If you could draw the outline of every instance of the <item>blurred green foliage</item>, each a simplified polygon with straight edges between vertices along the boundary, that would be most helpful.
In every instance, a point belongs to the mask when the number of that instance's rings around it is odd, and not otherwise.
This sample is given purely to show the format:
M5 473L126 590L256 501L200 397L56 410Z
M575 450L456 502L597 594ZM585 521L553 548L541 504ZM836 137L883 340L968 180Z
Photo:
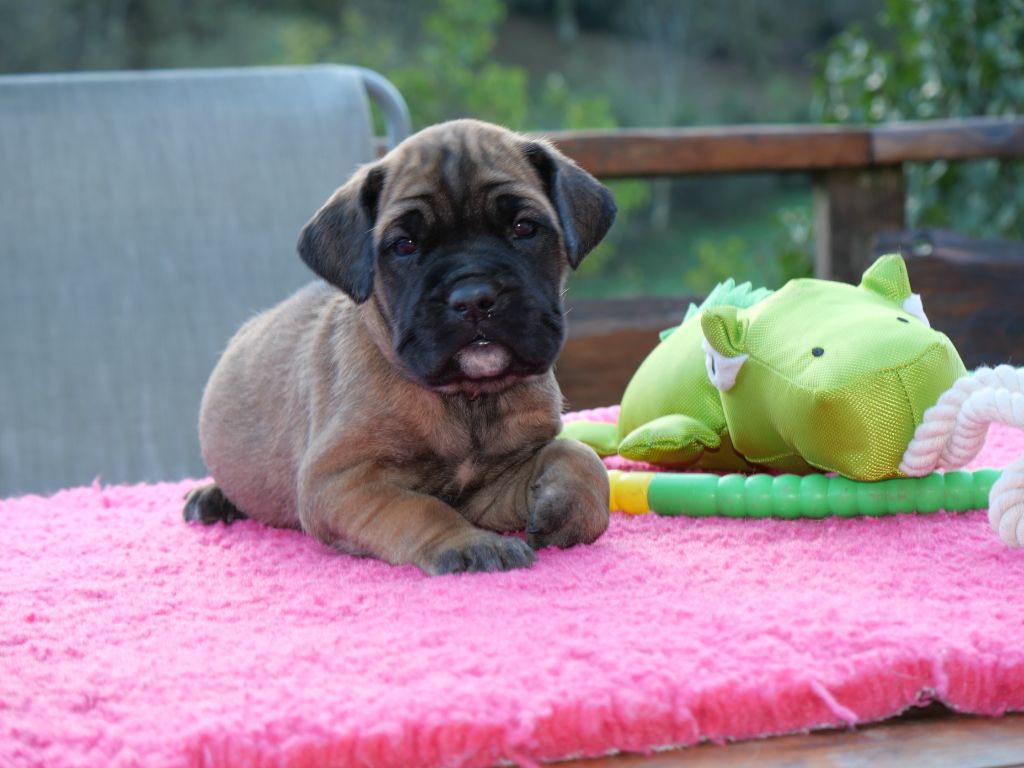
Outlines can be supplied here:
M283 33L284 44L279 63L300 64L328 61L359 62L384 73L394 82L409 104L415 127L460 117L472 117L498 123L517 130L544 129L614 128L618 125L607 96L574 92L561 74L550 71L531 92L529 74L524 67L499 63L493 55L498 31L507 11L502 0L446 0L405 8L405 29L418 29L414 46L401 25L381 23L383 14L391 15L400 9L378 2L350 2L334 23L305 17ZM610 182L623 220L644 207L649 199L649 184L641 181ZM582 263L581 276L604 274L615 261L620 247L620 226Z
M822 72L816 84L817 114L823 119L846 123L869 123L897 120L1016 115L1024 104L1024 0L888 0L877 31L871 35L857 25L836 37L821 59ZM986 160L956 163L913 164L908 169L908 218L911 225L944 226L980 236L1024 237L1024 162Z
M766 221L756 229L738 227L724 235L699 237L692 245L695 262L684 275L683 281L690 290L698 294L706 294L718 283L729 278L752 282L755 286L779 287L789 279L812 276L813 270L813 214L810 205L799 201L765 213ZM765 238L765 231L770 231L771 235Z
M685 0L239 0L0 0L0 72L347 62L373 67L392 79L408 99L416 126L469 115L524 130L822 120L852 122L1016 114L1024 100L1024 0L721 0L715 4ZM808 178L743 176L612 183L622 213L608 240L583 263L572 284L575 294L702 292L727 275L775 286L811 270L813 238ZM946 226L974 234L1024 237L1024 163L988 161L910 165L908 212L911 224Z
M356 62L380 71L392 80L408 101L415 126L420 127L448 119L471 116L521 129L530 122L527 75L521 68L500 64L491 57L497 30L506 12L500 0L441 0L437 3L399 6L394 3L350 2L343 5L337 17L329 21L313 17L298 17L282 35L284 46L277 58L277 63L304 64L327 62ZM407 29L413 19L419 31L414 44L407 38ZM401 23L391 24L386 21L398 13L405 16Z

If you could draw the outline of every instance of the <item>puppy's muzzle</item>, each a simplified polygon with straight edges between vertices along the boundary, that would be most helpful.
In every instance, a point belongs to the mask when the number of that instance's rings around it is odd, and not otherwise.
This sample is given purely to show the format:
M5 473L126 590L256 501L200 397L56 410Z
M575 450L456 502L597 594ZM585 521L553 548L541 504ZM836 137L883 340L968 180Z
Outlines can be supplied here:
M473 341L456 354L455 361L463 373L471 379L480 379L498 376L506 371L512 359L507 348L490 340L481 332L480 324L494 316L499 299L500 287L494 280L475 275L458 280L448 293L447 302L454 319L476 333Z

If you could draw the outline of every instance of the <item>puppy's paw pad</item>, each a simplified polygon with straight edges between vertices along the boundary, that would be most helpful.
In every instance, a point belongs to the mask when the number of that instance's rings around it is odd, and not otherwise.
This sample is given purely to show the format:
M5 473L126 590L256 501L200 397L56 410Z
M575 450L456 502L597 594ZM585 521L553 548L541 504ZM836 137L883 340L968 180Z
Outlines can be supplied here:
M183 512L184 519L188 522L200 522L207 526L219 522L230 524L239 519L245 519L246 515L239 510L225 497L217 485L207 485L195 489L188 494Z
M536 556L530 547L520 539L487 533L484 537L473 540L462 546L441 549L428 572L437 575L461 572L484 572L503 571L528 567L535 561Z

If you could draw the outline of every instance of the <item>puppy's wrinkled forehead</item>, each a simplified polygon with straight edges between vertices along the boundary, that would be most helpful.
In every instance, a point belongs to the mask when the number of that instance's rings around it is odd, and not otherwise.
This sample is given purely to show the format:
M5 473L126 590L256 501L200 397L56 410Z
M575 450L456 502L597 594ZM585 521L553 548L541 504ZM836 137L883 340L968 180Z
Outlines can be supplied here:
M535 206L554 219L554 212L544 192L539 174L527 155L525 142L521 137L498 127L466 120L440 125L422 132L398 148L388 160L379 206L380 223L385 224L417 210L429 224L441 223L449 225L478 221L482 211L493 209L499 196L507 196L527 206Z

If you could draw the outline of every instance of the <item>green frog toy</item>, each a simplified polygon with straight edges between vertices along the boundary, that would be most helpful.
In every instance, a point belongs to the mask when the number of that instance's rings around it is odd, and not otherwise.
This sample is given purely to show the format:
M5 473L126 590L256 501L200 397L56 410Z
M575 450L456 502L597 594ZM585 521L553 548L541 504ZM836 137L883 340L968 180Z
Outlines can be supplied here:
M880 257L864 274L858 286L816 279L794 279L775 292L727 282L719 286L700 307L691 306L682 324L662 334L662 340L636 372L623 396L617 425L578 421L566 425L562 436L580 439L603 455L615 454L665 467L751 473L765 470L790 473L833 472L858 481L900 477L899 462L926 410L965 373L964 364L947 336L930 328L917 295L912 293L905 264L898 254Z

